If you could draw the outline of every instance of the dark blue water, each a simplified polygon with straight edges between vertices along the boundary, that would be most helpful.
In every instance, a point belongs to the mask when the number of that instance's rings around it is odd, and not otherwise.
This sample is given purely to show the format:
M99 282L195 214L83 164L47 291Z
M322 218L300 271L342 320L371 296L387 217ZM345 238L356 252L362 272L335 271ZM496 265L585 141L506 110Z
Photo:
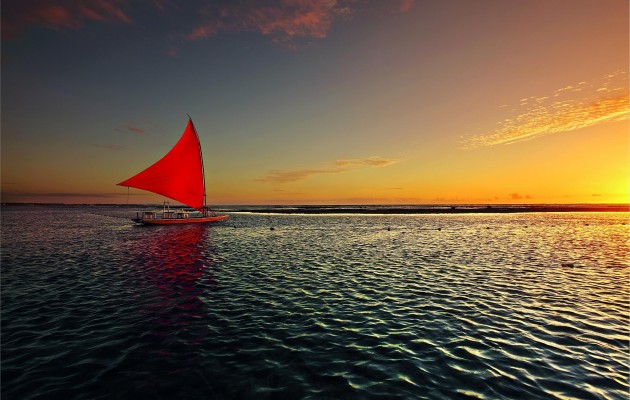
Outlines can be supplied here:
M209 226L137 227L123 217L136 213L112 207L2 207L1 344L2 399L290 399L527 398L628 399L629 362L629 308L628 213L563 213L438 215L274 215L234 213L226 225Z

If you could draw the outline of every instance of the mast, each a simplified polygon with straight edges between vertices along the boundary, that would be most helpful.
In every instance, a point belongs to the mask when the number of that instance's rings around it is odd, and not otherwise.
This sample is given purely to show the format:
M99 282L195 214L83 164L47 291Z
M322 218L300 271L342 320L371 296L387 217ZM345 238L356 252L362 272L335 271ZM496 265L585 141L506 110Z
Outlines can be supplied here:
M205 170L203 161L203 157L201 145L199 137L195 126L193 121L189 114L187 114L188 117L190 121L196 136L198 145L200 159L201 161L201 166L203 182L203 214L205 215L207 211L207 206L206 202L207 196L206 189Z

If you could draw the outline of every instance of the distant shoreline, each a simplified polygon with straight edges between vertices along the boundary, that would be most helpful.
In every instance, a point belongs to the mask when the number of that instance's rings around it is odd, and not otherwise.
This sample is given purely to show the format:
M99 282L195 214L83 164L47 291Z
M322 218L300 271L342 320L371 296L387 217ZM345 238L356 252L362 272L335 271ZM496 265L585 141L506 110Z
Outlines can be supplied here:
M424 206L420 205L407 207L387 206L300 206L295 207L241 208L232 211L239 212L262 213L289 214L403 214L460 214L483 213L523 213L542 212L546 213L553 212L630 212L630 207L626 205L545 205L523 206L495 205L470 206L466 205L456 206Z
M212 206L212 209L218 212L232 212L278 214L461 214L484 213L531 213L536 212L540 213L559 212L630 212L630 205L626 204L556 204L516 205L500 204L494 205L478 204L462 205L318 205L305 205L291 206L285 205L235 206ZM162 205L130 204L75 204L53 203L2 203L2 207L12 206L31 207L66 207L70 208L87 207L112 207L142 209L153 208L162 208ZM178 209L181 205L170 206Z

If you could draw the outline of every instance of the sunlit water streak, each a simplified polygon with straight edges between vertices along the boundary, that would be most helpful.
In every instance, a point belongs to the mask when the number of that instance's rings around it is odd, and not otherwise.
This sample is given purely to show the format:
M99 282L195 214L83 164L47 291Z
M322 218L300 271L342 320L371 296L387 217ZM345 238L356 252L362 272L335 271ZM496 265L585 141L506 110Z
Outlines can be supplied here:
M626 399L628 395L629 309L628 213L413 215L287 215L233 214L227 224L217 226L137 227L122 218L130 211L108 208L51 208L2 207L2 399L216 398L220 399L261 398L537 398Z

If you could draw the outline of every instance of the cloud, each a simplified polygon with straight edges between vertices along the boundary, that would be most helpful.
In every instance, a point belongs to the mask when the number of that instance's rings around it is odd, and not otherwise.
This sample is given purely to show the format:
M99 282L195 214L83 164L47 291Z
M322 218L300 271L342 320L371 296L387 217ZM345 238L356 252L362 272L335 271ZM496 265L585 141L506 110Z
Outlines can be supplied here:
M11 192L3 193L3 195L7 195L13 197L23 197L46 198L86 198L88 197L105 198L119 197L121 194L94 193L80 193L62 192L42 193L15 192Z
M248 0L213 1L203 0L192 1L162 0L152 0L141 2L126 0L20 0L6 2L2 6L2 40L10 40L19 37L28 29L36 27L58 30L75 30L83 28L91 22L106 23L131 23L141 20L144 27L150 23L143 19L159 17L161 26L169 27L165 35L166 55L178 57L182 43L201 40L223 33L256 33L269 38L275 43L291 49L306 48L315 41L325 38L336 21L351 19L359 8L370 8L378 15L386 15L392 12L407 13L413 6L415 0L401 0L397 2L383 2L363 0ZM132 18L133 13L138 19Z
M167 14L181 9L181 8L185 3L181 2L181 4L177 3L177 0L153 0L153 4L158 10L164 14Z
M390 165L397 162L397 160L390 160L379 157L370 157L363 159L344 159L333 161L333 164L337 166L364 166L377 167Z
M512 200L532 199L533 198L529 195L522 195L518 193L512 193L511 192L510 197Z
M265 176L255 180L257 181L278 184L293 182L306 179L315 176L325 174L333 174L350 172L362 167L380 167L393 164L399 160L390 160L379 157L369 157L362 159L342 159L329 162L332 166L327 168L311 169L281 170L276 170L268 172Z
M412 8L415 1L416 0L402 0L400 5L400 9L399 9L401 13L405 13L409 11Z
M173 46L169 46L166 51L166 54L172 57L178 57L180 53L180 49L177 47Z
M202 23L193 28L188 34L184 35L184 40L195 41L215 35L221 32L254 32L271 37L273 41L290 47L295 46L295 38L310 39L320 39L325 38L335 18L348 18L355 11L345 3L350 4L354 1L316 0L306 0L254 1L240 0L221 5L209 6L204 9L205 19Z
M2 34L3 40L19 37L29 27L36 26L59 30L82 28L86 21L131 23L131 19L126 10L128 6L128 0L88 0L84 1L62 0L21 0L17 2L11 2L7 5L3 4L2 17Z
M129 126L126 128L130 131L139 135L142 135L146 132L141 128Z
M581 82L561 88L546 96L524 98L520 100L519 108L515 109L515 115L506 118L497 124L496 128L485 133L471 136L464 140L464 148L473 148L503 144L510 144L538 138L550 134L570 131L606 122L627 120L629 116L628 108L629 103L627 75L624 70L595 79L591 82Z
M116 128L116 131L124 133L129 132L131 132L137 135L143 135L147 132L145 130L136 126L130 125L124 125L124 126Z
M306 179L313 176L325 174L333 174L347 172L349 171L347 169L337 168L330 168L326 169L310 169L288 170L279 170L271 171L262 178L257 179L257 181L274 183L277 184L287 183Z

